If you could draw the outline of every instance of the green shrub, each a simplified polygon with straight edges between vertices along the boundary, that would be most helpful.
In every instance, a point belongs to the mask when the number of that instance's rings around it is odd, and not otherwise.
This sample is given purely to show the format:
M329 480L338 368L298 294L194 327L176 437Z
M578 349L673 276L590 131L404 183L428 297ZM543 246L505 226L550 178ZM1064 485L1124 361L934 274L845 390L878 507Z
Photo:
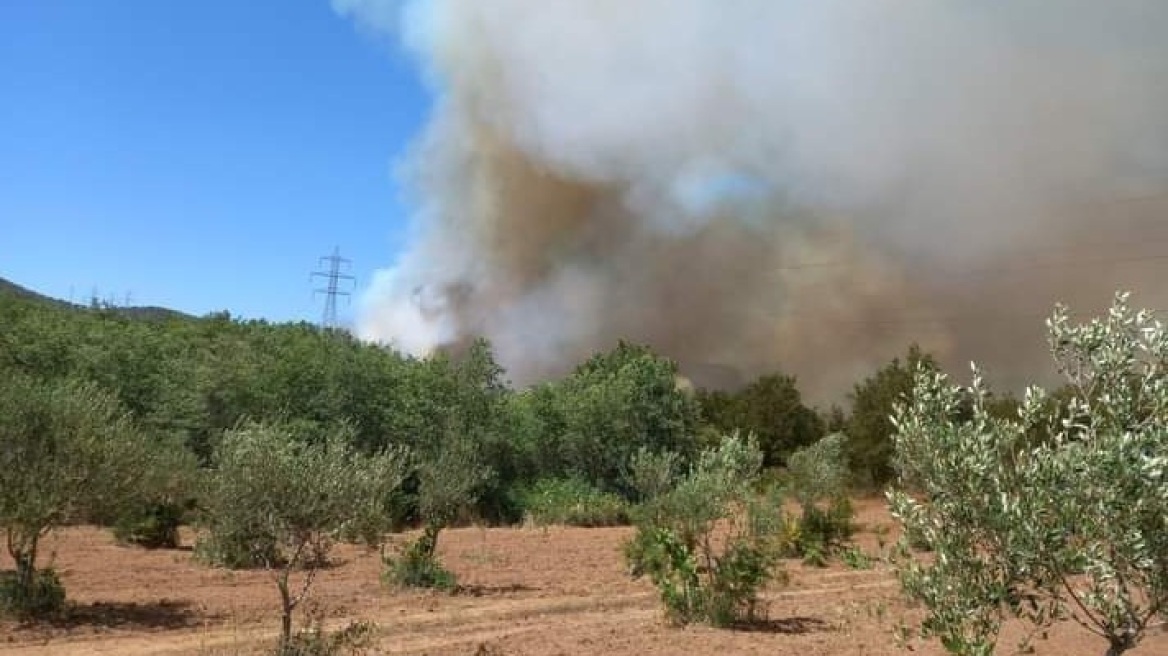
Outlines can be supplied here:
M338 540L347 544L360 545L373 549L377 548L384 543L386 522L379 520L369 522L354 522L345 526L337 535Z
M59 612L64 607L65 591L55 571L50 568L34 570L29 581L20 581L20 573L13 571L0 572L0 615L22 618L27 617L41 617Z
M625 546L625 556L630 565L630 573L635 579L647 574L660 591L668 620L674 624L683 625L704 619L706 607L695 549L685 543L672 531L658 527L642 527Z
M616 494L605 493L578 479L546 479L537 482L523 496L523 503L529 520L538 525L563 525L589 527L624 525L629 523L629 505Z
M823 508L818 505L810 505L803 507L799 522L799 546L801 551L811 546L816 546L822 550L829 553L838 549L851 538L855 530L853 521L854 511L850 500L846 497L837 497L830 501L827 507Z
M810 445L794 452L788 460L787 480L792 496L800 505L805 506L845 496L848 489L849 472L848 457L846 450L847 439L844 435L837 433L825 437Z
M800 506L800 515L797 521L798 529L794 539L786 542L786 556L804 557L810 563L826 562L826 558L851 538L855 529L853 522L854 510L847 494L849 472L845 436L834 433L792 454L786 478L788 487Z
M849 465L853 473L852 479L858 487L879 490L894 478L895 473L893 461L895 428L890 418L897 403L910 399L913 391L913 377L918 368L933 371L940 369L932 356L913 344L904 358L896 358L860 383L856 384L851 395L851 412L844 425L844 432L848 437Z
M614 350L594 355L561 380L546 386L545 399L538 404L542 429L534 442L546 464L536 470L552 476L578 475L603 489L624 494L625 474L631 458L642 445L656 451L676 451L686 463L697 452L696 429L700 422L700 408L695 398L678 384L678 368L676 363L658 356L646 347L621 342Z
M760 500L752 490L760 471L762 456L755 442L728 436L719 447L702 453L693 469L672 489L647 501L635 513L637 532L624 548L632 577L648 576L659 589L668 620L678 625L702 620L720 627L754 620L758 613L758 590L773 578L772 568L776 563L775 541L783 526L779 500L774 494ZM722 540L711 539L716 528L725 533Z
M116 522L113 529L114 536L119 542L149 549L173 549L179 546L179 530L183 517L183 509L176 503L154 503L134 508L123 514Z
M474 507L474 512L481 521L489 525L498 526L515 526L523 521L525 512L524 497L529 487L513 480L500 475L494 477L487 485Z
M440 564L435 557L435 546L438 530L428 529L415 540L407 545L396 559L383 554L382 582L390 587L423 588L436 589L451 592L457 589L457 579L455 575Z
M404 483L402 487L387 494L387 499L369 501L375 505L379 505L385 509L383 513L362 513L349 519L338 532L336 536L339 541L349 544L360 545L373 550L379 549L386 544L387 533L402 531L409 529L410 521L406 519L417 499L403 489Z
M734 540L729 544L716 565L716 572L706 599L706 612L711 623L716 626L729 626L740 621L750 621L759 616L757 592L771 577L771 567L777 562L772 552L760 545L744 540Z
M828 554L822 545L818 543L809 543L800 547L804 564L816 567L828 567Z

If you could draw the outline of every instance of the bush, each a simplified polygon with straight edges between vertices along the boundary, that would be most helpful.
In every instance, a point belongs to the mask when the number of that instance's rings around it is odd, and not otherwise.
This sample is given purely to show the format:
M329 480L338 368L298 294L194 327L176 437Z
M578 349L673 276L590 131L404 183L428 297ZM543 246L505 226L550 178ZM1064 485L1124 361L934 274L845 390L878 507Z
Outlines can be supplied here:
M346 524L338 532L336 536L339 541L349 544L359 545L376 550L385 544L387 531L393 531L404 522L399 516L391 516L387 522L385 517L363 516L354 519ZM399 495L385 502L398 509L393 514L400 515L408 504L405 495Z
M838 550L850 539L855 530L853 521L854 511L849 498L840 496L832 500L825 509L815 505L804 506L798 521L799 528L796 555L803 556L809 548L814 548L826 555Z
M183 517L183 509L175 503L153 503L125 513L116 521L113 530L115 538L122 543L150 549L173 549L179 546L179 530Z
M786 541L787 555L806 558L812 564L826 563L826 558L845 543L854 533L853 517L854 511L847 493L847 482L849 478L848 460L846 452L846 439L841 434L834 434L796 452L790 457L787 483L801 510L794 539Z
M381 576L383 584L393 587L436 589L451 592L457 589L457 579L455 575L440 564L434 556L438 531L427 528L421 536L406 546L398 558L392 558L382 554L383 567Z
M757 592L771 577L770 570L776 561L771 551L745 540L735 540L730 542L718 562L715 574L711 579L711 586L706 601L706 613L713 626L729 626L742 621L749 622L759 617Z
M523 496L523 504L528 519L536 525L561 525L591 527L624 525L629 523L628 503L613 493L605 493L578 479L545 479L536 483Z
M20 573L12 571L0 572L0 615L22 618L29 617L41 617L57 613L64 607L65 591L55 571L50 568L36 570L28 581L20 582Z
M528 490L528 485L516 481L513 473L512 476L497 475L487 484L473 510L480 521L493 526L513 526L522 523L525 514L524 497Z
M675 451L688 463L699 447L695 439L700 421L700 409L694 396L678 384L677 364L656 355L647 348L622 342L613 350L593 356L562 380L541 386L525 397L530 437L526 440L528 452L533 455L534 471L543 476L566 477L576 475L606 491L626 494L624 473L633 454L642 446L658 452Z
M639 529L633 538L625 546L625 556L630 565L630 571L635 579L647 574L660 591L668 620L676 624L687 624L705 618L705 597L694 547L685 544L676 533L665 528L645 526Z
M671 490L649 500L636 511L637 532L624 548L633 577L647 575L659 589L668 620L679 625L703 620L720 627L754 620L758 613L757 592L771 577L776 558L774 540L782 525L779 500L773 496L760 501L751 489L759 475L763 455L752 440L747 442L736 437L727 437L718 448L705 451L689 474ZM725 529L724 540L711 540L715 529Z
M824 501L846 496L848 490L849 466L846 450L846 437L837 433L824 437L813 444L798 450L790 456L788 467L788 483L793 497L804 507Z

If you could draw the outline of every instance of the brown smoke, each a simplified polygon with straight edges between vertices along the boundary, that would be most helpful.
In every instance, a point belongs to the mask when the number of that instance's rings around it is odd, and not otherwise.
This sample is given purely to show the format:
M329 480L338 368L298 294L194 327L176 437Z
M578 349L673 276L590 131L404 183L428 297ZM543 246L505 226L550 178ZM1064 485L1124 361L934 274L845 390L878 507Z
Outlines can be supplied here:
M975 359L1010 388L1046 373L1042 320L1059 300L1087 313L1105 307L1115 289L1131 289L1142 306L1163 306L1168 247L1168 115L1168 4L1158 0L1091 1L881 0L576 0L572 1L498 0L333 0L335 8L397 31L433 80L436 98L431 124L403 165L403 182L417 206L415 241L368 291L359 332L418 353L478 334L491 339L515 383L561 374L579 360L622 339L644 342L678 361L699 384L733 385L774 369L795 373L814 399L836 398L855 380L917 341L952 367Z

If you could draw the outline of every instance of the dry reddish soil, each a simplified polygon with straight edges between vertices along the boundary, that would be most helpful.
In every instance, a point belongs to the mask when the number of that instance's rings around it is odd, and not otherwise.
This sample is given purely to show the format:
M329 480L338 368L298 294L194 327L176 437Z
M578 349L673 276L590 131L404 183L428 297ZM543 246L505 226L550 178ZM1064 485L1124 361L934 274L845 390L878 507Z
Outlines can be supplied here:
M741 630L719 630L705 627L671 628L664 624L654 589L647 581L633 581L626 575L620 549L631 530L558 528L460 529L442 533L440 555L466 588L456 595L386 591L379 584L379 554L343 544L335 550L336 565L320 573L311 596L311 614L332 630L358 620L376 624L371 654L502 655L616 654L621 655L710 654L885 655L905 652L893 628L914 615L900 599L893 574L881 563L862 571L836 563L823 569L787 561L788 583L766 590L769 621ZM72 606L65 619L29 626L0 624L0 653L20 655L256 654L271 646L279 624L277 590L266 572L233 572L196 565L188 550L148 551L116 545L108 531L76 526L49 538L44 552L53 551ZM1063 623L1035 645L1037 654L1096 656L1105 652L1103 642L1071 623ZM893 524L880 500L864 500L857 505L862 529L856 543L867 553L877 555ZM1131 656L1168 655L1168 634L1157 630ZM1022 628L1011 625L1004 633L998 653L1012 654ZM943 654L936 644L913 642L914 654ZM0 569L13 564L0 558Z

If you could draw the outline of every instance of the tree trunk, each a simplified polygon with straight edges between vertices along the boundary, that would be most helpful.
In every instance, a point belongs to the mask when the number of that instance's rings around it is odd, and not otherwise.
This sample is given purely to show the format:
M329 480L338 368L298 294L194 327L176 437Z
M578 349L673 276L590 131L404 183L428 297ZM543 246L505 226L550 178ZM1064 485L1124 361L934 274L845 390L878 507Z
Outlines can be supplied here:
M291 597L288 587L289 570L285 569L277 579L277 585L280 593L282 605L281 631L280 644L280 654L286 653L291 642L291 634L292 614L295 604Z
M36 561L38 542L38 536L35 532L30 535L26 533L22 534L19 530L9 529L7 537L7 545L9 553L15 563L17 575L17 585L25 599L31 598L36 572Z
M423 542L421 546L422 552L425 556L427 560L432 560L435 555L438 537L441 527L435 524L426 524L422 538Z

